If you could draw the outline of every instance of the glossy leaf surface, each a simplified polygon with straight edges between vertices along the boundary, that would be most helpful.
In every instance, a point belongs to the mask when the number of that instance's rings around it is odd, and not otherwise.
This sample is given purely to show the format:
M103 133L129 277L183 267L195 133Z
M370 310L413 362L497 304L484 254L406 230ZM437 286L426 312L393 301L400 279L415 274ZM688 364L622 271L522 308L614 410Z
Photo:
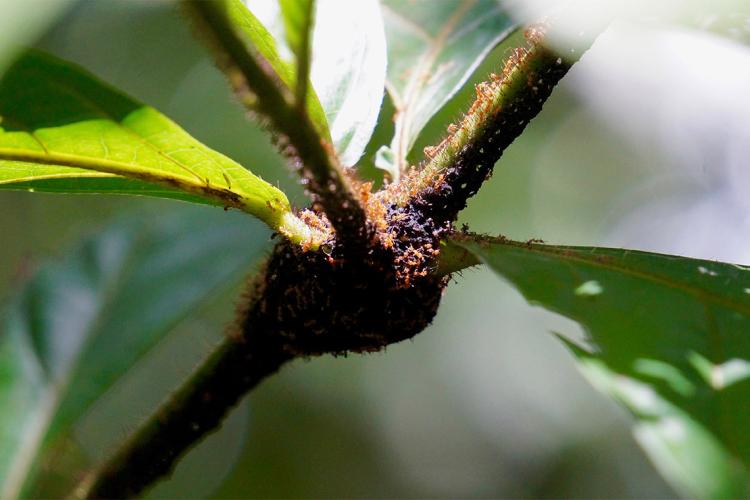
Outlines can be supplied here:
M587 333L587 346L565 341L577 359L582 372L596 386L628 408L636 418L635 436L665 477L683 494L701 498L747 497L748 467L750 463L750 427L746 426L750 408L750 270L743 266L628 250L517 244L501 240L462 240L456 241L517 288L528 301L578 321Z
M256 52L266 61L289 91L294 94L297 78L297 70L293 60L293 52L286 42L284 20L277 2L262 0L225 0L228 16L232 23L237 26L245 39ZM327 142L331 142L331 136L326 116L317 95L312 91L307 91L306 96L307 112L320 137Z
M386 41L380 5L377 0L359 0L353 3L337 0L317 0L315 4L314 22L312 35L311 70L310 79L324 111L334 146L342 165L353 166L359 160L375 128L384 93L386 73ZM278 53L289 57L296 52L293 39L287 43L292 9L284 8L286 2L281 2L281 10L270 0L245 0L248 6L267 28L274 41L268 42L278 48Z

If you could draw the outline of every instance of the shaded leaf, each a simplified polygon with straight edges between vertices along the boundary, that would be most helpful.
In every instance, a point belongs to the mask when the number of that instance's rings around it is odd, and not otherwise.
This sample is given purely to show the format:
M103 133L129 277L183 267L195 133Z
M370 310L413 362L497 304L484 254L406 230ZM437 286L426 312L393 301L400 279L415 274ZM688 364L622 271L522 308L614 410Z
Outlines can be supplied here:
M175 198L190 201L203 198L209 203L242 209L258 217L274 228L281 226L291 210L286 195L230 159L204 146L159 112L136 102L102 83L78 68L37 52L30 52L15 62L0 80L0 189L35 189L60 192L69 187L74 192L114 192Z
M475 254L482 262L515 285L528 300L579 322L588 334L586 347L566 342L578 360L582 371L595 385L627 407L636 417L635 435L659 469L678 490L693 498L747 497L750 459L750 428L746 425L750 409L750 270L742 266L628 250L517 244L501 240L459 240L455 242Z
M397 0L382 0L388 48L388 90L394 100L397 110L395 134L391 146L397 160L396 164L403 169L406 164L406 158L419 133L429 120L462 86L485 56L514 30L514 24L501 3L495 0L434 0L427 2L404 2Z
M442 277L454 273L459 273L466 269L481 264L478 258L471 252L459 244L449 239L440 242L440 248L438 264L436 271L438 275Z
M20 295L5 309L0 326L0 438L0 481L2 498L12 498L29 486L40 465L47 461L56 441L64 437L76 420L143 355L198 305L214 296L229 281L236 281L248 271L252 258L262 247L246 218L193 208L187 208L169 217L131 217L90 238L60 261L43 267L26 285Z

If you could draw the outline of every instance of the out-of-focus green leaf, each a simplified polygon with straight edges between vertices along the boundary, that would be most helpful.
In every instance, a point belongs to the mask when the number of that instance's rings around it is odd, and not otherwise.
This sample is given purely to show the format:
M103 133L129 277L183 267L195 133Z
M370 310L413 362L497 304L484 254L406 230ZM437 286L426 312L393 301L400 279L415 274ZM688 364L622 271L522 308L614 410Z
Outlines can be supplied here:
M291 49L286 45L283 33L283 20L278 3L265 0L238 0L225 0L228 15L230 19L240 30L246 39L259 54L263 57L285 85L293 92L297 81L296 68L290 59L281 57L279 48L290 53ZM316 93L308 89L306 97L307 112L320 137L327 142L331 143L331 135L325 113ZM279 26L274 30L273 35L255 13L262 14L263 21L268 23L270 19L279 21Z
M309 78L310 66L310 49L312 34L314 0L279 0L280 7L284 22L286 37L288 43L296 58L295 85L295 91L297 102L305 102Z
M6 69L7 64L11 63L17 53L25 49L30 44L34 43L34 39L43 33L44 29L63 13L73 0L0 0L0 6L2 10L2 16L0 16L0 73Z
M588 334L586 347L567 342L588 379L631 411L637 419L635 435L664 476L682 493L697 498L739 498L748 496L750 453L750 320L750 269L742 266L628 250L517 244L501 240L461 240L457 242L518 288L528 301L578 321Z
M382 0L388 48L388 89L397 108L395 136L390 146L396 157L396 165L402 169L406 166L406 158L418 135L428 121L461 87L488 52L514 30L514 24L501 3L496 0L441 0L419 1ZM394 170L390 175L396 179L399 173Z
M20 295L5 307L0 328L0 498L13 498L30 486L40 466L50 459L49 454L58 440L64 438L78 418L143 355L199 304L209 299L229 280L236 281L247 272L254 256L263 245L257 239L246 218L203 209L187 208L167 217L131 217L92 237L60 261L43 267L25 286Z
M159 196L193 201L197 198L207 198L206 202L243 209L276 228L280 227L291 209L285 194L230 159L204 146L167 118L152 108L140 104L100 82L82 70L37 52L29 52L16 61L0 80L0 189L35 189L38 181L39 189L60 191L69 186L73 191L114 192ZM138 182L129 182L122 177L132 178Z
M702 17L694 22L693 26L703 30L707 30L741 43L750 44L750 6L745 2L737 3L732 10Z

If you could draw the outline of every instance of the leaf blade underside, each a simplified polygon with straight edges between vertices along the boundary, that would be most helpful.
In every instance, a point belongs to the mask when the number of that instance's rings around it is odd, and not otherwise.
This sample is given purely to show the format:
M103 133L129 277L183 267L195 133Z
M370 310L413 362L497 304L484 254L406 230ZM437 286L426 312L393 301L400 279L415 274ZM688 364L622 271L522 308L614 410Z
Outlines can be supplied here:
M472 253L497 273L513 284L530 302L578 321L587 333L587 347L562 339L577 359L583 374L598 388L625 406L636 418L635 435L664 476L680 491L689 496L712 498L746 496L750 461L750 433L745 420L750 411L750 270L742 266L628 250L519 244L500 239L458 239L454 242Z

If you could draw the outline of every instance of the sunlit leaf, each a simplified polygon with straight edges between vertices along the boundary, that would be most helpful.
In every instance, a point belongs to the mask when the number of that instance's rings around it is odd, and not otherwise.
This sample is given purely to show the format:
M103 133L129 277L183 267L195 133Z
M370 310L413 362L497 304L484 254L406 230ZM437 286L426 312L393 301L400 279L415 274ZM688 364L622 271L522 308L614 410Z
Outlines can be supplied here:
M113 192L174 198L192 201L202 197L208 203L239 208L259 217L273 227L278 227L290 208L288 200L283 193L230 159L204 146L159 112L136 102L102 83L80 69L37 52L29 52L8 68L0 83L0 189L34 189L63 192L68 188L73 192Z
M259 0L225 0L230 20L239 28L246 39L276 73L280 79L293 94L297 79L296 67L293 61L293 51L287 44L284 29L284 21L277 1ZM331 142L331 135L325 113L316 93L309 90L306 95L307 112L320 137L327 142Z
M456 242L518 288L528 300L579 322L588 334L585 345L579 346L566 340L588 379L631 411L636 418L635 435L659 469L678 490L693 498L737 498L748 496L750 453L750 427L746 424L750 409L750 269L730 264L626 250L518 244L500 240L460 240Z
M407 155L420 132L430 119L463 85L477 66L493 47L513 32L514 24L501 3L495 0L438 0L405 2L397 0L383 0L383 10L388 46L388 89L397 108L395 136L390 146L396 157L395 165L404 167ZM397 176L397 172L391 172L392 176Z
M381 10L377 0L359 0L355 2L344 2L337 0L318 0L315 5L312 53L311 80L324 111L334 146L342 165L351 166L359 160L375 128L384 93L386 73L386 43ZM281 29L288 15L283 17L285 2L281 3L282 9L278 8L273 0L245 0L249 7L268 28L275 38L279 53L294 54L293 43L285 44Z
M47 463L56 442L65 437L78 418L142 356L198 305L214 296L220 287L240 279L263 244L246 218L203 209L186 208L168 217L131 217L90 238L59 261L41 268L3 312L0 330L0 444L0 498L11 498L30 486L41 465Z
M376 125L384 93L386 73L386 43L381 11L377 0L360 0L356 2L342 2L334 0L319 0L314 34L312 80L326 113L335 147L344 166L353 166L362 155Z

